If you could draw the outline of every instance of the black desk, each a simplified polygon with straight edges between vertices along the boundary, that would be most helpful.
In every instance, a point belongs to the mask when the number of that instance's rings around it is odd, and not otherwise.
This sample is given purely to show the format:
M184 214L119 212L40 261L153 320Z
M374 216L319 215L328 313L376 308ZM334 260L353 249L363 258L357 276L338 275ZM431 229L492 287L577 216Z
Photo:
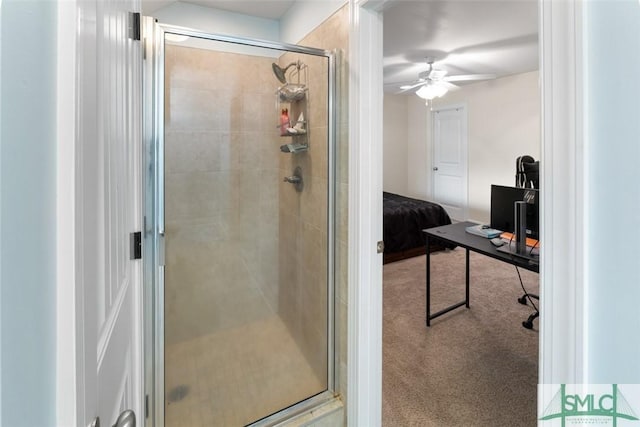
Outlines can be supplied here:
M476 223L468 222L457 223L423 230L426 239L426 324L429 328L431 320L464 305L469 309L469 255L470 251L476 252L521 268L538 273L539 271L539 266L537 262L532 262L526 259L502 252L497 251L497 248L488 239L465 232L467 226L477 225ZM431 315L430 298L430 241L434 239L453 244L465 248L466 252L466 291L465 300L450 306Z

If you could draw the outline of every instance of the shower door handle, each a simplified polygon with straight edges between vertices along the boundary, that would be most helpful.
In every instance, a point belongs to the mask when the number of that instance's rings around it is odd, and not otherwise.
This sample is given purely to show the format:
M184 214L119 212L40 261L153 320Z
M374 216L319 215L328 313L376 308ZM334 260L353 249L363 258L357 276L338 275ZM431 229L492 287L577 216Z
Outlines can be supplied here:
M162 231L158 233L157 244L157 249L158 265L160 266L164 266L165 264L165 235L164 231Z
M136 427L136 420L134 411L130 410L124 410L118 417L113 427Z
M113 427L136 427L136 420L134 411L130 410L124 410L118 417ZM101 425L99 417L96 417L90 425L90 427L100 427Z

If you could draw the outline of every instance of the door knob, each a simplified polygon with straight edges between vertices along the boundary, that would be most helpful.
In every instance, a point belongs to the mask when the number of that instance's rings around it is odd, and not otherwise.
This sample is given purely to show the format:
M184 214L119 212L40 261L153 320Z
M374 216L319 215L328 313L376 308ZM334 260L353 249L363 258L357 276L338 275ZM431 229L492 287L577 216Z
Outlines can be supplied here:
M135 413L131 410L124 410L118 417L113 427L135 427L136 425Z
M433 171L438 171L438 167L433 167L433 169L432 167Z

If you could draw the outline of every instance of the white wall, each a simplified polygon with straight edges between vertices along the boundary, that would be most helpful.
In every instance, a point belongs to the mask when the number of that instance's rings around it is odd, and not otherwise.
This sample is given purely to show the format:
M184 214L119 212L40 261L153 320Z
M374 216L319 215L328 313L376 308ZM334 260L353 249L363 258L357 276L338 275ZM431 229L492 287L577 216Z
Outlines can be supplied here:
M0 273L1 401L2 411L0 425L14 427L55 425L56 404L55 385L56 361L56 263L56 123L56 2L3 1L0 9L1 69L0 194L0 258L2 265Z
M215 34L258 39L273 41L279 39L279 22L275 20L255 17L209 7L205 7L183 2L175 2L150 14L160 23L173 25ZM281 55L281 51L253 47L244 45L193 38L190 38L184 42L175 43L182 46L214 50L218 51L276 58Z
M296 44L339 9L346 4L347 0L303 1L296 1L287 12L278 20L261 18L214 8L200 6L184 2L176 2L150 13L160 23L174 25L202 31L209 33ZM276 51L226 43L216 43L209 41L191 39L181 44L185 46L194 47L220 51L270 57L277 57L281 55L281 51Z
M160 23L181 26L212 33L261 39L273 41L277 41L280 36L280 28L278 20L254 17L213 8L205 7L183 2L177 2L156 11L151 14Z
M467 106L468 124L469 174L468 178L469 198L469 219L485 223L489 221L491 184L515 185L515 159L526 153L540 160L540 98L538 80L538 72L534 71L464 86L459 90L450 92L444 97L433 101L433 108L462 103ZM429 200L432 194L431 163L432 157L431 111L422 99L414 95L385 95L384 182L385 188L393 186L402 189L401 194ZM386 163L399 164L396 153L405 153L406 179L398 176L401 172ZM391 105L401 104L404 100L404 117L396 117L390 109ZM393 135L401 126L406 126L406 136L404 140Z
M384 191L395 193L403 195L408 195L407 178L408 180L407 167L408 159L407 155L408 143L408 107L407 96L385 94L383 113L384 120L383 143L383 187Z
M640 5L637 0L614 2L585 2L585 50L587 71L585 81L586 107L584 125L586 135L585 148L587 179L584 187L587 194L586 236L585 241L588 248L585 261L587 277L586 288L589 322L585 340L588 346L587 380L591 383L640 383L640 342L638 338L640 289L639 255L637 246L640 241L640 185L638 176L640 153L640 80Z
M348 0L336 0L308 1L302 0L294 3L286 13L278 20L260 18L209 7L204 7L184 2L175 2L150 14L162 23L186 27L212 33L260 39L271 41L279 41L293 44L297 43L339 9L346 4Z
M459 90L447 93L443 98L434 100L433 107L463 103L467 105L468 123L468 163L469 219L484 223L489 222L490 206L490 188L492 184L515 185L515 161L517 157L526 154L533 156L536 160L540 160L540 96L538 72L534 71L464 86ZM429 169L432 155L431 141L432 135L429 130L428 154L429 160L423 165ZM429 189L431 187L431 174L427 173ZM416 171L410 170L410 182Z
M407 96L407 116L408 120L407 129L408 133L407 144L407 195L420 199L429 200L432 193L430 185L431 167L429 162L430 160L429 147L427 143L429 139L429 131L427 118L429 110L425 105L425 101L415 95Z
M430 168L424 166L428 161L427 146L428 132L427 115L428 111L423 100L413 95L404 95L384 94L383 127L383 189L387 191L424 200L429 199L432 190L428 187L428 177Z

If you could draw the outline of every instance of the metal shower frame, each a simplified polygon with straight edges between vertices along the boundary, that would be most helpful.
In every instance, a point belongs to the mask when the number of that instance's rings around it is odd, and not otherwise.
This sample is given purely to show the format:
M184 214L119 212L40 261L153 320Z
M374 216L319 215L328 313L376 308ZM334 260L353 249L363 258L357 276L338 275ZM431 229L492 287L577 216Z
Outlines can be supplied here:
M208 33L182 27L157 23L152 17L145 17L143 21L145 62L144 101L144 198L145 210L143 255L144 287L144 298L145 398L146 426L164 427L164 224L164 84L165 34L180 35L215 41L323 57L328 58L328 142L327 271L327 313L328 317L327 334L327 390L260 420L251 425L258 427L275 425L304 413L335 398L335 389L338 382L337 359L335 337L335 273L336 139L336 64L340 53L290 44L247 38Z

